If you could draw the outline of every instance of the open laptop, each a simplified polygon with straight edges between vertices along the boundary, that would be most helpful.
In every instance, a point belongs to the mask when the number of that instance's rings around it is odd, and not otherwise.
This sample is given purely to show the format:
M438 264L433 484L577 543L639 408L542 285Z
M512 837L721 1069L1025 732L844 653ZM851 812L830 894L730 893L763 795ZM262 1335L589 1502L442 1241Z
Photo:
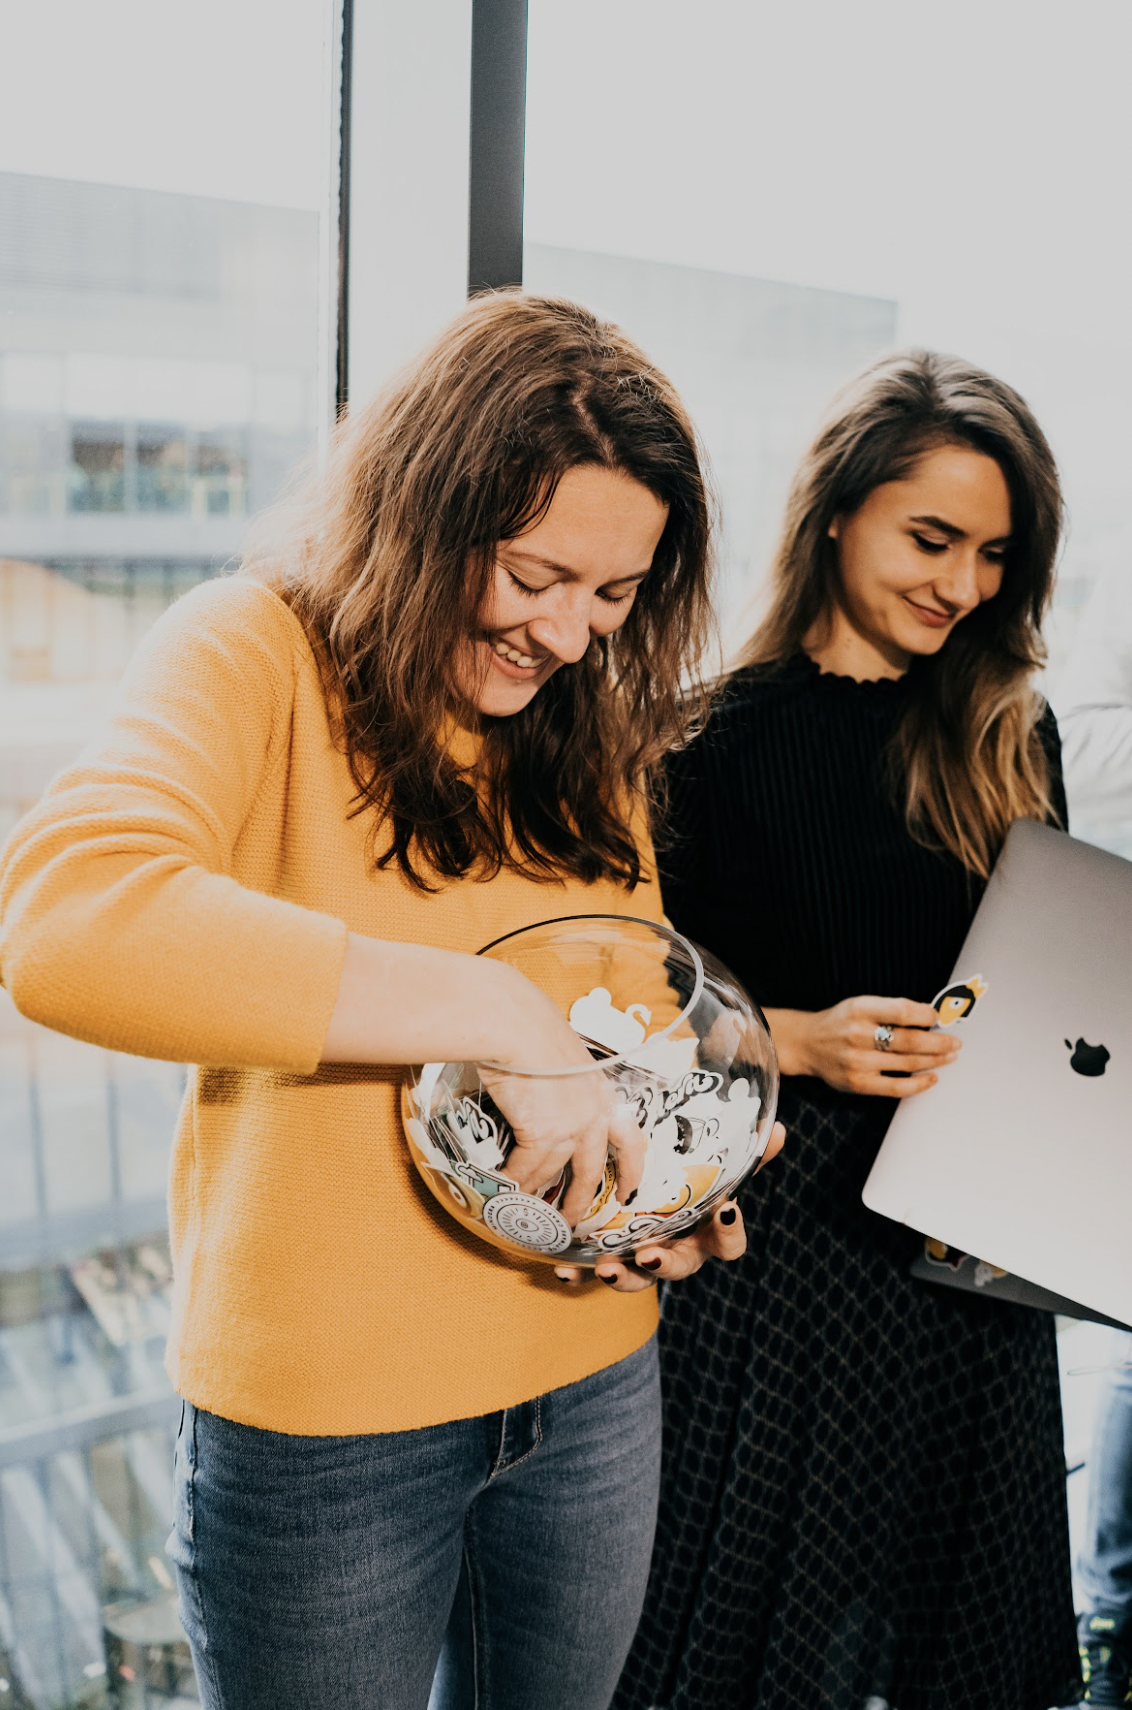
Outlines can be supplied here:
M927 1279L1122 1325L1132 1324L1132 863L1035 822L1019 821L1012 826L949 983L936 1001L942 1023L963 1039L963 1049L930 1090L899 1104L862 1197L868 1207L935 1239L914 1270Z

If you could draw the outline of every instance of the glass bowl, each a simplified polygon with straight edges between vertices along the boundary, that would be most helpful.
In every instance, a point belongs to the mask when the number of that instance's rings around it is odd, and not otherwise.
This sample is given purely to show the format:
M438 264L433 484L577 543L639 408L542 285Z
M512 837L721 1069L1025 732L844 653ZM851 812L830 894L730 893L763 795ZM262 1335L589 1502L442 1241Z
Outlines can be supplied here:
M585 915L546 921L497 939L478 953L514 966L553 999L590 1050L595 1066L548 1073L535 1063L507 1073L560 1080L566 1075L602 1073L612 1106L627 1103L646 1138L645 1174L630 1206L620 1203L614 1154L609 1152L603 1181L585 1216L572 1231L559 1208L568 1184L568 1170L540 1195L527 1194L502 1173L514 1137L474 1063L432 1063L407 1071L401 1107L409 1150L428 1187L462 1226L514 1255L584 1266L689 1232L734 1194L762 1157L770 1136L777 1101L778 1073L773 1043L762 1012L720 962L682 936L652 921L616 915Z

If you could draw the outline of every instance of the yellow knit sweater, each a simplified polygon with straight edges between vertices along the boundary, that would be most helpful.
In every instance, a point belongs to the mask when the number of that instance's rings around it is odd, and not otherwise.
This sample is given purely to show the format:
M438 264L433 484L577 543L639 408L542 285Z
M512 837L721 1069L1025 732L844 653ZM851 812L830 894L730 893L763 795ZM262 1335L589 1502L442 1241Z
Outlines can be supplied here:
M593 1284L569 1291L543 1263L508 1262L435 1206L412 1168L400 1131L398 1068L318 1065L338 986L347 932L471 952L504 933L549 917L596 911L661 917L654 880L630 893L610 883L536 882L509 871L488 882L456 881L427 896L367 858L367 816L349 817L354 783L332 736L315 660L302 628L280 598L256 582L229 578L200 586L164 615L133 662L110 733L88 749L16 828L0 860L0 976L22 1011L43 1024L112 1049L194 1063L172 1156L169 1205L176 1280L168 1368L176 1389L203 1408L254 1426L314 1436L404 1429L493 1411L586 1376L639 1348L656 1327L655 1293L621 1295Z

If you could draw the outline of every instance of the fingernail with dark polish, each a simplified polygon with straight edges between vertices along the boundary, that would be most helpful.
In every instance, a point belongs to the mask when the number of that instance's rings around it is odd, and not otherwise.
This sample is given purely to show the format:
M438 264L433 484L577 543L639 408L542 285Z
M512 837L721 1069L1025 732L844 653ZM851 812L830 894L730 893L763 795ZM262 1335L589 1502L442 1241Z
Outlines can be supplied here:
M731 1206L722 1210L719 1215L720 1222L726 1225L731 1225L736 1221L737 1211L737 1207Z
M638 1190L634 1189L626 1198L623 1205L627 1208L632 1205L637 1196Z
M599 1280L608 1285L614 1285L618 1279L616 1274L599 1274Z
M662 1259L658 1257L653 1259L645 1260L640 1259L636 1261L639 1267L652 1271L659 1269L662 1263Z

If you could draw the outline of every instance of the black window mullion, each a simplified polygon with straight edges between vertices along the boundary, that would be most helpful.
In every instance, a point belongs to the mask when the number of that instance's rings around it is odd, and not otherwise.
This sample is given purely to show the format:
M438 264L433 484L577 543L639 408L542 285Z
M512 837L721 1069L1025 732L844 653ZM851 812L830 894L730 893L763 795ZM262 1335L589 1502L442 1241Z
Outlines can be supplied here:
M338 227L337 266L336 414L340 417L345 410L348 398L349 266L349 235L352 89L353 79L353 0L342 0L341 29Z
M469 293L521 285L523 276L523 220L528 0L472 0L471 105L469 177Z

